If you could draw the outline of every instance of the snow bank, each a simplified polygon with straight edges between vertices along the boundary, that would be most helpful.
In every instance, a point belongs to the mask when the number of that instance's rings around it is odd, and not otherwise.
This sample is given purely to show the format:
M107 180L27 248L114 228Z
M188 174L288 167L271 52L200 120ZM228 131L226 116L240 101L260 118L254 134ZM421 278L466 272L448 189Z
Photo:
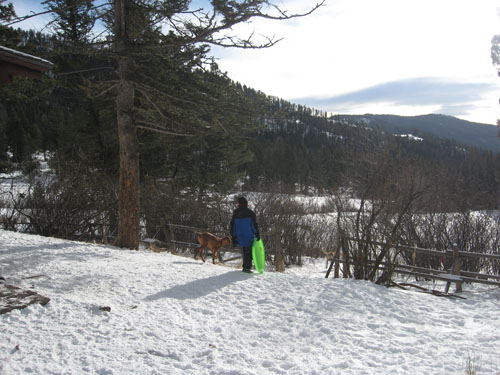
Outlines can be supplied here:
M164 253L134 251L8 232L0 230L0 273L11 284L33 289L52 300L44 307L37 305L0 315L0 373L4 375L41 374L235 374L463 374L467 357L481 366L481 374L497 374L500 370L500 290L496 288L479 293L465 292L466 300L441 298L416 292L385 288L371 283L340 279L324 279L324 259L301 268L294 268L283 274L271 272L249 275L231 268Z

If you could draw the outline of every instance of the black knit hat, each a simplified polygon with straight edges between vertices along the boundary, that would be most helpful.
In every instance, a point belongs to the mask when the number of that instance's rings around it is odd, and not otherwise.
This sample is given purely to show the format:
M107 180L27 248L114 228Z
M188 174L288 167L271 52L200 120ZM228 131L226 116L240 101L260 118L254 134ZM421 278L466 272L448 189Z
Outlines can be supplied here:
M248 203L247 199L244 197L239 197L237 201L238 201L238 205L242 206L246 206Z

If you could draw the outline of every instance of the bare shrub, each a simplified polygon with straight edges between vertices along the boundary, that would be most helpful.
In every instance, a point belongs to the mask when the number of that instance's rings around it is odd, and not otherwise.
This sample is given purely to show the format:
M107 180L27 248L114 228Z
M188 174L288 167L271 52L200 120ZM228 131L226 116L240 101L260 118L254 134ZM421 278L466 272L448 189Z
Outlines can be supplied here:
M404 245L432 249L445 252L456 248L461 252L471 252L483 254L499 254L500 233L494 214L487 212L475 212L465 211L457 213L425 213L415 214L405 224L400 243ZM436 269L448 269L452 266L450 257L417 254L414 259L411 253L405 252L402 256L404 263L420 267ZM484 258L477 258L461 257L461 269L465 271L498 274L497 261Z
M179 191L166 184L161 184L150 181L144 184L142 191L142 214L145 225L145 236L158 239L164 241L171 237L169 224L195 228L199 230L207 230L219 236L229 235L229 225L234 207L233 202L229 201L226 195L214 194L207 195L201 199L196 195L186 191ZM186 242L196 242L196 237L193 230L184 230L175 232L175 240Z
M421 248L432 249L445 252L447 249L451 249L447 235L447 229L449 222L448 213L415 213L411 216L411 220L406 220L403 226L399 243L402 245ZM438 270L447 266L446 257L429 255L415 252L411 253L406 251L401 253L400 261L404 264L419 267L428 268Z
M341 201L337 202L337 210L339 230L344 238L352 239L352 241L343 241L346 260L350 265L349 270L354 278L374 281L381 283L390 279L392 272L392 266L397 260L400 254L396 246L399 242L404 232L405 223L411 220L419 201L424 198L429 186L428 179L417 166L409 161L403 165L399 162L395 163L389 149L379 154L371 155L372 159L364 161L366 168L359 170L365 174L358 180L363 183L355 188L358 193L358 209L354 213L345 211L346 203ZM381 275L378 271L383 264L384 271Z
M498 242L498 229L488 214L484 213L468 211L452 215L447 235L449 239L449 245L457 247L459 251L466 252L472 252L486 254L491 252L493 248L497 248ZM489 268L489 260L481 258L472 258L464 257L462 260L462 269L466 271L479 272Z
M51 236L63 238L92 239L103 239L109 227L109 212L115 204L113 184L103 177L93 173L83 166L73 166L71 168L61 169L57 176L50 173L30 176L23 192L11 191L10 205L17 216L17 225L22 225L24 231L45 236Z
M463 364L465 375L474 375L478 374L481 370L480 358L474 357L472 356L470 352L468 352L467 357L464 362L464 366Z
M14 209L11 197L12 195L13 185L11 182L11 188L10 192L6 193L5 191L2 191L2 196L0 200L1 213L0 218L1 227L5 230L17 231L19 226L19 216L18 212Z
M309 214L311 208L289 195L273 193L261 193L254 199L255 207L261 229L268 237L265 241L269 243L270 246L275 248L274 251L278 248L282 251L282 255L285 265L290 265L292 264L301 265L303 261L303 256L318 257L321 253L321 249L332 247L335 235L334 228L329 217ZM271 238L272 234L276 238Z

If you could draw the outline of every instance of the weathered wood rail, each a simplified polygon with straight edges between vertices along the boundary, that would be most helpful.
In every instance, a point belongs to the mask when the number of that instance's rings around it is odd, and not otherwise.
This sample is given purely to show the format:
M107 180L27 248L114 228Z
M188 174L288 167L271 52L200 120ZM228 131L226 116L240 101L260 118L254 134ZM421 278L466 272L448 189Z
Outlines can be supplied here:
M446 281L445 294L447 294L451 283L455 283L457 292L462 291L462 282L485 284L489 285L500 286L500 275L496 275L466 271L461 269L462 260L466 258L480 258L500 261L500 255L458 251L458 249L443 251L432 249L427 249L402 245L394 245L390 247L397 251L401 251L410 252L414 255L419 253L439 257L444 259L448 258L452 259L450 270L439 270L412 265L382 262L377 265L374 260L369 260L367 264L374 267L378 266L377 270L384 271L389 270L394 273L402 274L442 281ZM347 278L347 268L352 263L349 261L340 257L340 244L331 262L325 277L328 278L333 268L335 277L339 277L340 265L343 264L343 276ZM382 242L370 241L370 245L385 247L388 246ZM361 242L365 243L367 242L353 238L347 238L347 241L354 242Z
M195 232L203 232L207 231L211 232L211 230L183 225L166 223L156 228L158 229L155 235L151 238L141 240L141 242L147 246L153 245L166 248L173 253L177 253L181 249L192 249L198 247L199 243L195 242L196 238ZM218 253L218 260L222 263L242 258L240 250L227 246L229 247L223 247ZM226 253L240 254L237 256L233 256L224 260L221 252ZM164 240L160 240L156 238L161 233L163 234Z
M196 240L195 232L203 232L207 231L217 235L217 232L210 229L194 227L176 224L165 223L158 227L155 235L151 238L140 240L144 245L151 247L152 245L165 248L175 253L180 249L191 249L199 246ZM279 243L279 238L276 232L261 232L261 236L265 244L267 260L273 262L277 271L284 271L284 267L283 258L280 251L274 250L280 248ZM234 248L231 246L226 246L218 253L219 261L223 263L242 258L241 248ZM221 252L234 254L228 258L223 259ZM164 239L160 240L156 237L161 233Z

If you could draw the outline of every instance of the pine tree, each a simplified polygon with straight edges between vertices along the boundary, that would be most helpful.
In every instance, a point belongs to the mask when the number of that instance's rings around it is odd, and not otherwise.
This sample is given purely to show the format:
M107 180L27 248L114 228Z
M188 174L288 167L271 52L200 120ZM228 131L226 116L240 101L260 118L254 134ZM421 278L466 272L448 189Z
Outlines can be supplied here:
M259 40L253 35L243 37L232 33L234 25L256 18L283 20L306 15L319 8L323 2L314 6L307 13L290 15L267 0L246 0L240 1L214 0L202 8L190 8L191 0L154 1L150 0L116 0L108 5L104 4L99 11L100 21L94 25L109 32L94 48L96 53L98 47L112 58L116 74L114 83L103 88L103 93L114 96L120 153L119 212L119 225L116 246L138 248L140 213L140 148L139 137L144 130L154 131L169 137L183 136L194 139L187 142L202 144L207 142L198 138L212 137L213 131L233 136L239 126L233 126L228 119L235 117L217 115L218 101L210 92L210 85L195 75L197 69L207 70L211 62L207 59L208 45L247 48L265 48L273 46L279 39L265 37ZM57 25L61 38L85 41L85 33L94 22L93 14L88 18L82 17L84 9L88 12L93 10L91 1L53 0L47 3L58 18L52 23ZM203 106L205 110L193 109L193 106Z
M12 3L7 3L5 6L6 0L0 0L0 45L11 48L15 46L15 44L18 39L18 32L10 28L3 25L3 23L7 23L13 18L17 17Z
M46 0L41 3L46 5L48 10L56 14L56 18L52 27L57 35L64 41L74 44L84 44L88 42L90 34L94 26L97 14L94 8L92 0Z
M118 63L117 108L118 131L120 140L120 183L119 206L119 226L116 244L123 247L137 248L139 236L139 213L140 207L138 142L133 114L135 94L134 78L135 58L152 46L148 45L150 38L154 40L158 37L165 42L165 47L170 47L172 42L196 52L193 60L203 62L206 50L193 48L198 43L209 43L224 46L248 48L262 48L272 46L277 41L268 39L261 43L254 42L251 38L244 39L225 33L238 23L244 22L254 17L264 17L278 19L288 19L296 16L287 16L281 10L276 17L264 12L263 8L269 1L245 1L238 3L231 1L212 1L212 8L209 12L203 10L190 12L191 18L180 18L175 15L188 11L189 1L167 1L154 8L154 3L147 4L150 8L144 8L145 3L138 4L131 0L114 0L114 40ZM163 34L157 25L163 21L170 29L169 34ZM164 126L142 127L166 132ZM163 46L157 46L149 53L161 52Z

